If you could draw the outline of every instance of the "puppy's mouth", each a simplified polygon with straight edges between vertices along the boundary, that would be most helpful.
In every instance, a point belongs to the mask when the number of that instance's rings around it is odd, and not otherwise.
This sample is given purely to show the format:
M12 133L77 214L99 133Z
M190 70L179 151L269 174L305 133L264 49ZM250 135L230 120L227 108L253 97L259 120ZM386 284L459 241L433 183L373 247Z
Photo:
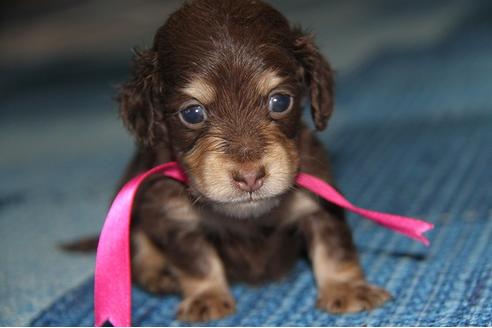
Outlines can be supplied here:
M217 203L228 204L252 204L263 201L268 201L274 199L280 195L271 195L267 196L261 195L250 194L243 197L226 201L221 201Z
M242 218L251 218L260 217L280 204L281 196L288 192L293 186L295 177L293 168L289 170L266 170L266 174L257 173L249 175L243 172L239 177L229 171L220 171L220 174L211 175L207 175L205 179L192 180L197 182L192 188L200 199L217 211L231 217Z
M231 186L231 184L226 183L217 191L222 191L219 198L216 193L204 192L197 188L193 188L196 195L201 202L205 203L216 211L229 217L241 219L254 218L260 217L280 204L281 196L290 189L287 185L282 188L270 189L266 183L265 188L250 192L241 191Z
M280 200L280 194L276 195L262 196L252 194L247 196L224 201L212 201L211 205L216 210L225 214L231 217L240 218L252 218L259 217L278 205Z

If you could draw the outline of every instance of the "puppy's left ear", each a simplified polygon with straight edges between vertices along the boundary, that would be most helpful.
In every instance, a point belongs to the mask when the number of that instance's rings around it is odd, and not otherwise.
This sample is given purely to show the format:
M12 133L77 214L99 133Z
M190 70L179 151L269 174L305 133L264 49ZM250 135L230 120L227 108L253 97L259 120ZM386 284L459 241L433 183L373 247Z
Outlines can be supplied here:
M312 35L305 34L301 29L294 28L294 53L301 66L300 70L306 83L309 88L312 115L315 125L318 130L323 130L327 125L328 120L333 110L334 104L334 85L333 72L330 66L326 60L322 55L314 42Z

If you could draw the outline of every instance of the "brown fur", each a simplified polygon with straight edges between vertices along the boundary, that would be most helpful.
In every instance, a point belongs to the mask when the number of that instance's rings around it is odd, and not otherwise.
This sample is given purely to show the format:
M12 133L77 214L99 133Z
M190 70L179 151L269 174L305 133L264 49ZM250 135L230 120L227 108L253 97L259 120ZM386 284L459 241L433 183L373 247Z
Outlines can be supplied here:
M122 86L119 97L122 120L138 140L138 150L121 183L140 172L167 161L176 160L184 167L190 179L190 187L164 178L150 178L139 191L133 213L132 237L133 271L136 282L153 292L180 292L184 298L178 313L180 319L194 321L217 319L234 311L234 301L228 290L228 281L259 283L283 277L303 252L308 253L312 261L319 290L318 307L334 313L368 310L380 305L390 297L384 290L371 286L365 281L342 210L292 186L298 170L316 175L333 184L322 145L300 120L303 98L310 97L312 115L317 129L324 129L333 109L333 79L332 70L315 45L312 37L289 25L286 19L274 9L260 1L220 0L197 0L186 4L171 16L155 35L153 48L136 53L132 80ZM208 120L198 127L185 126L179 117L179 110L190 101L201 101L207 112ZM259 190L248 193L234 187L234 180L240 171L260 166L264 183ZM290 95L294 103L288 113L269 115L268 98L273 90Z

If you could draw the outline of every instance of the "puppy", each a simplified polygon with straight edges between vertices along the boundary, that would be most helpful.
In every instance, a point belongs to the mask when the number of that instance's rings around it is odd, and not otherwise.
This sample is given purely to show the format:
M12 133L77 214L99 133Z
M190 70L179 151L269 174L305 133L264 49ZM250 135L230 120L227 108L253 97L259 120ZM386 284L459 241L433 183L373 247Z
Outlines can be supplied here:
M157 31L152 48L135 53L132 78L121 87L119 97L121 117L128 128L137 138L138 149L121 183L126 182L137 174L167 161L179 161L189 177L189 187L166 178L156 177L149 179L139 191L134 208L132 231L132 270L135 281L149 291L159 293L179 293L184 297L177 314L180 320L199 321L218 319L234 312L235 303L228 284L236 280L255 284L283 277L303 253L309 256L318 288L317 307L334 314L374 309L391 297L386 291L369 284L365 279L342 210L294 187L295 175L300 171L313 174L332 184L329 165L321 144L301 120L301 112L308 99L316 128L323 131L333 110L333 75L330 66L319 52L311 36L290 25L280 13L268 5L256 0L197 0L185 4Z

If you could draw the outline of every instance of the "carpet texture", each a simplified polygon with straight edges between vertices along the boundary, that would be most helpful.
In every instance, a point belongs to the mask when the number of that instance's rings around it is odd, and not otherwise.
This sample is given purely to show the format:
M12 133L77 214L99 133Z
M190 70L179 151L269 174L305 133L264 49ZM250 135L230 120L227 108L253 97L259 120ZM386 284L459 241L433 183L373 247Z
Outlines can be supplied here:
M349 219L368 280L389 290L395 298L383 307L369 313L335 316L314 309L316 290L309 264L301 261L285 280L255 288L239 284L232 287L237 303L237 313L222 320L206 323L213 326L324 326L328 325L373 326L439 326L492 326L492 40L492 6L486 1L417 2L408 8L399 9L385 1L377 1L373 12L360 13L359 24L369 31L384 28L385 20L413 22L415 36L423 23L431 36L420 42L390 42L385 46L352 55L353 61L342 65L345 69L337 74L337 109L328 130L319 134L331 156L338 185L350 201L361 207L422 218L435 224L435 229L428 234L432 246L428 248L350 214ZM62 214L85 220L84 208L96 204L90 213L102 217L114 182L130 152L129 148L112 147L119 142L129 142L113 123L108 123L114 130L103 130L105 120L95 122L97 134L89 138L101 140L96 152L91 147L92 167L80 168L79 160L83 155L67 148L70 160L60 158L66 170L62 177L71 182L65 187L50 187L42 194L44 180L25 178L25 186L34 181L36 188L25 196L20 188L18 194L0 189L6 196L0 198L1 238L11 238L3 227L13 229L37 208L36 204L45 202L49 194L54 200L49 204L61 206ZM93 264L90 257L78 262L67 257L60 263L69 268L75 263L69 273L78 276L77 282L65 280L66 272L58 272L54 259L41 269L64 283L47 307L47 297L43 298L43 307L35 311L24 308L31 317L33 326L89 326L93 324L93 277L75 273ZM180 326L187 325L173 318L180 300L174 296L154 296L134 287L133 294L133 324L139 326L159 325ZM1 324L16 323L14 303L0 300ZM7 185L18 186L23 179L13 160L5 164L10 173L4 177ZM323 12L314 6L304 10L305 16L317 22L323 19ZM69 129L82 132L93 116L87 114ZM95 229L81 224L66 233L69 238ZM316 30L321 44L330 42L322 35L334 33L321 28ZM0 286L0 298L13 292L6 282ZM55 176L47 163L39 167L45 176ZM63 220L59 219L53 229L63 232ZM12 281L16 271L7 271L2 275ZM431 26L428 22L446 21L445 17L451 17L446 24ZM17 263L13 255L2 263ZM92 224L101 225L100 218L91 218ZM435 20L430 19L422 13L434 13ZM16 287L26 296L31 290ZM23 271L34 267L22 262ZM26 232L34 241L36 232ZM346 52L360 48L345 46ZM21 221L7 220L18 215ZM116 119L105 115L108 122Z
M254 288L239 285L232 288L238 303L237 314L210 325L258 325L263 326L274 325L396 325L492 325L492 188L492 101L490 90L492 61L490 57L492 46L490 39L492 16L479 13L464 22L439 43L418 49L389 50L378 55L339 82L339 107L350 110L344 123L322 137L333 154L335 170L340 186L357 204L381 210L418 216L435 223L436 229L429 234L433 245L428 249L352 215L350 220L369 281L389 288L395 299L377 311L353 315L333 316L313 309L316 294L312 274L306 263L300 263L285 281ZM34 321L34 325L92 325L92 281L89 280L63 297ZM175 297L158 297L134 289L134 325L161 325L178 326L184 324L173 319L179 300Z

